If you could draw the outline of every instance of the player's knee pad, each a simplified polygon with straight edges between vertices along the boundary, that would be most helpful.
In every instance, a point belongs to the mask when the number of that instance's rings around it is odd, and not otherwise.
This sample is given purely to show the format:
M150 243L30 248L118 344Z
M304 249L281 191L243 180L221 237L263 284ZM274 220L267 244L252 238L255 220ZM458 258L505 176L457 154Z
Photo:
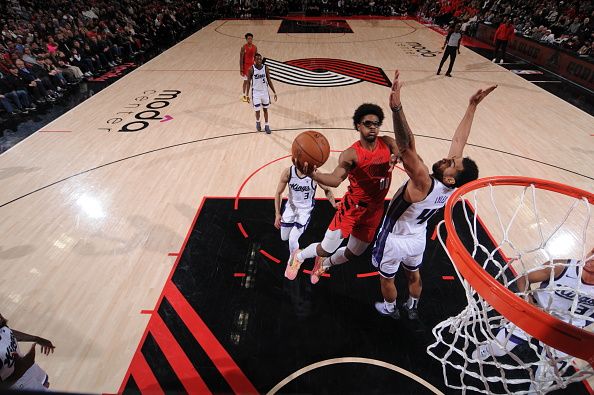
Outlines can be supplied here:
M329 253L335 252L340 246L343 240L341 230L337 229L338 230L327 230L321 243L321 246L323 250Z

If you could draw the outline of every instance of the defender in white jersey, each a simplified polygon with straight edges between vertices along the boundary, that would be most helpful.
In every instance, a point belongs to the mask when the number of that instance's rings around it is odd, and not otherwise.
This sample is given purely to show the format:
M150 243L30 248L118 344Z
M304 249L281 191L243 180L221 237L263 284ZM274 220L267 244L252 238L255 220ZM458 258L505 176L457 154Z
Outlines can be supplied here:
M263 63L262 54L256 53L254 57L254 64L250 69L248 75L248 93L251 86L252 104L255 111L256 123L256 130L261 132L260 113L260 108L263 108L265 124L265 132L270 135L271 131L268 121L268 108L270 104L270 97L268 89L269 85L274 94L274 100L277 101L277 95L270 78L268 68Z
M289 256L299 248L298 240L305 230L310 220L312 211L315 205L315 193L318 185L323 189L331 205L336 209L336 204L334 196L331 190L322 184L318 184L311 178L302 173L293 165L283 171L275 195L275 227L280 230L282 241L289 241ZM289 186L288 198L281 216L281 203L282 195L287 185ZM285 276L293 281L297 273L286 271Z
M34 336L14 330L8 327L6 319L0 313L0 389L39 391L46 391L49 386L48 375L35 362L35 345L37 344L41 347L41 352L47 355L54 350L54 346L49 340ZM21 354L19 346L19 341L24 341L35 342L26 355Z
M518 289L525 294L531 284L540 282L540 286L532 291L533 301L538 307L544 309L557 318L580 328L585 328L594 322L594 247L587 255L584 263L576 259L560 260L554 260L552 265L532 272L525 276L519 276L517 281ZM493 356L502 356L530 339L524 331L517 327L508 325L500 329L496 336L496 340L480 346L472 352L472 359L485 360ZM563 352L556 349L554 358L560 360L558 368L563 368L567 361L563 359L569 356ZM548 380L537 370L535 374L539 381ZM579 274L581 266L583 266L580 278ZM577 302L574 309L573 302ZM531 387L531 391L537 389Z
M394 278L402 261L408 282L409 297L403 306L410 319L418 319L417 306L422 288L419 270L425 246L427 220L438 210L444 206L447 199L455 188L478 178L478 166L469 158L461 157L471 129L474 113L478 105L497 86L492 86L484 90L480 90L471 97L465 114L454 134L447 157L433 164L431 173L416 151L415 138L405 118L400 98L402 84L399 80L399 72L396 71L390 99L395 135L403 167L409 178L396 193L387 211L372 251L372 264L377 267L380 274L380 284L384 301L375 303L376 310L381 314L398 320L399 312L395 305L397 295Z

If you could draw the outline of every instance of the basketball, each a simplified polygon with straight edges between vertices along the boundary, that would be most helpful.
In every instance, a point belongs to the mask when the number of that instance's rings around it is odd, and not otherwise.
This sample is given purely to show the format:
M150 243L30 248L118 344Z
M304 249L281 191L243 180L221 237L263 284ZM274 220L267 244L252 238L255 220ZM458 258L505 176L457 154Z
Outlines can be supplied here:
M294 164L301 170L306 161L310 167L315 166L319 168L321 166L327 161L330 151L329 143L325 136L317 131L309 130L298 135L294 140L292 144L292 156Z

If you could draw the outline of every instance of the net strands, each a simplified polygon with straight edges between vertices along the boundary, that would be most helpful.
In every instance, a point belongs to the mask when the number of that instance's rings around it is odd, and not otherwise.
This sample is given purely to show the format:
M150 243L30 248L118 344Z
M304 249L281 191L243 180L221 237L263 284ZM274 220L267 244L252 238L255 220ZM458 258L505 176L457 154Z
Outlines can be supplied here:
M587 363L577 369L574 356L578 355L591 363L594 346L591 327L586 328L593 320L594 287L589 287L581 281L560 280L563 276L575 273L574 278L580 279L594 241L587 240L594 194L575 189L561 192L573 197L571 204L563 209L561 219L547 232L542 225L548 221L541 216L538 205L540 193L560 192L557 186L540 180L533 184L515 177L499 178L492 182L480 180L454 196L446 209L446 221L451 221L447 241L443 240L440 223L439 239L446 250L463 285L468 306L455 317L451 317L435 326L433 333L436 341L427 348L428 353L441 362L446 386L465 392L469 390L489 394L509 394L546 393L592 376L594 372L591 365ZM578 256L574 260L558 259L551 254L552 242L567 224L570 217L579 219ZM480 208L477 188L487 188L490 197L486 203L496 215L495 225L501 235L499 243L490 247L479 243ZM497 204L495 186L502 185L522 185L519 195L511 199L518 202L509 219L505 220ZM525 222L526 212L531 214L530 222L537 236L526 247L514 241L513 230L518 227L519 217ZM456 229L447 212L459 198L466 224L456 224ZM548 268L548 279L531 288L528 281L529 275ZM460 246L472 257L465 262L460 256ZM536 266L529 261L535 254L544 257ZM459 197L473 190L471 202ZM451 237L454 232L467 235L463 244L458 235ZM514 300L510 302L502 299L511 296ZM560 295L565 304L557 303ZM451 239L457 239L457 245Z

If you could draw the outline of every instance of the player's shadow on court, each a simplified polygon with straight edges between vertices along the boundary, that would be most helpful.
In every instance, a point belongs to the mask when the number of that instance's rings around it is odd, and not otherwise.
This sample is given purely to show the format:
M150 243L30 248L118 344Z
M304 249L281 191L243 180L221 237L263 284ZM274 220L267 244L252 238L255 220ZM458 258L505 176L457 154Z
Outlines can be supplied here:
M153 222L149 218L139 215L133 215L128 218L128 223L133 230L125 233L132 234L127 238L120 238L112 236L103 232L93 233L89 239L82 240L74 245L73 251L84 256L104 256L125 255L138 248L145 250L162 253L168 252L171 247L171 243L183 239L183 236L160 224Z
M26 244L26 245L17 246L6 249L0 247L0 260L8 260L21 258L31 254L35 249L33 245Z
M41 169L38 167L29 167L19 166L15 166L13 167L9 167L0 169L0 180L2 180L19 175L27 174L35 172Z

